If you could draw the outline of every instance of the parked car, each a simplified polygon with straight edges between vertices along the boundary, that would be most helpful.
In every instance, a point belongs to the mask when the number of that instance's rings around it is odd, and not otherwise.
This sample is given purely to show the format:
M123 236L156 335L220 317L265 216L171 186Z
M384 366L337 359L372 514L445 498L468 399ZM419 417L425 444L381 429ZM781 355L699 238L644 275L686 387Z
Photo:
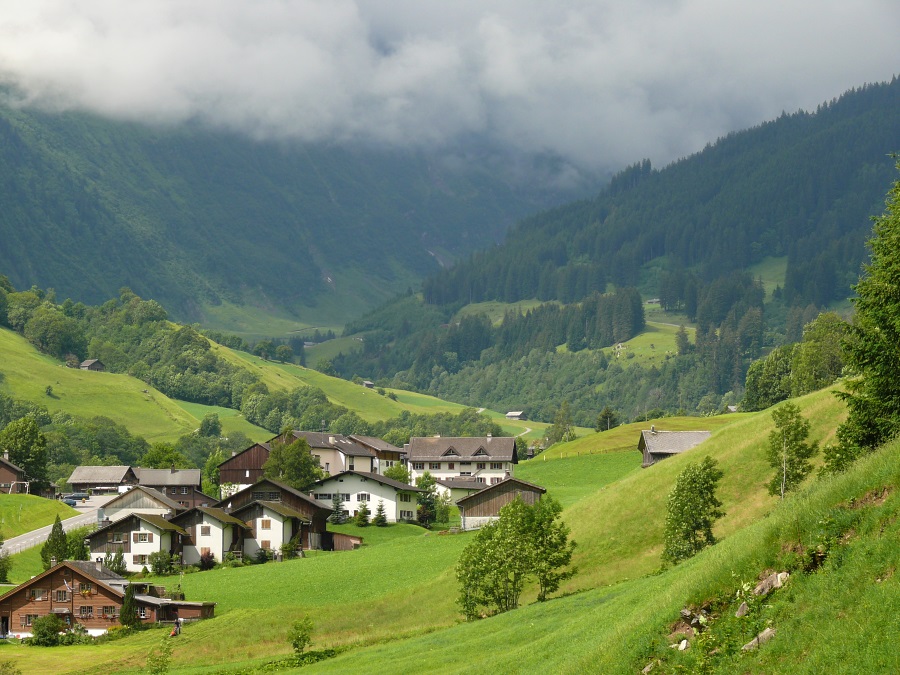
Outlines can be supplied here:
M78 503L76 500L70 497L66 497L62 499L63 503L71 507L75 507Z
M86 493L73 493L68 496L68 498L78 501L87 501L91 496Z

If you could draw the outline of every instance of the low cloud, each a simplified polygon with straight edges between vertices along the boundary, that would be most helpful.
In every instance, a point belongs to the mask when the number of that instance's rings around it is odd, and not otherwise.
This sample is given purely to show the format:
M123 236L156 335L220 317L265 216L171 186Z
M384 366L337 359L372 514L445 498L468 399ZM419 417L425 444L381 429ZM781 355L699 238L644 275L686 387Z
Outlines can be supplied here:
M507 151L556 155L575 166L596 170L619 167L645 157L662 164L699 149L718 136L800 108L810 109L852 87L892 78L900 53L896 36L900 23L900 4L893 0L791 0L732 3L715 0L668 0L535 2L531 0L427 2L419 0L270 0L238 1L113 0L76 3L62 0L1 1L0 81L14 88L23 103L53 109L83 109L116 118L168 124L192 120L265 138L386 143L393 145L451 145L464 138L478 138Z

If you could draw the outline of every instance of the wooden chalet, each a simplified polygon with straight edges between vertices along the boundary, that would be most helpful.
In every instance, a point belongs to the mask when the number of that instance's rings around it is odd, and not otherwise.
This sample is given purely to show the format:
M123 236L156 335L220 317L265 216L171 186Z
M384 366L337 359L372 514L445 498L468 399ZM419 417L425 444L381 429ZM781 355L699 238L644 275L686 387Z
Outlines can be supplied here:
M80 370L101 371L99 372L105 371L105 365L98 359L89 359L82 362L79 366Z
M258 547L263 548L261 541L269 541L272 548L277 547L273 542L281 540L285 543L298 536L304 549L321 549L327 545L326 520L331 510L330 505L324 504L284 483L271 479L264 479L222 500L214 506L238 518L247 524ZM271 530L272 524L264 521L277 521L282 528L280 536L263 537L260 533L265 530ZM253 553L246 548L249 544L245 544L245 553Z
M212 554L217 562L222 562L227 554L231 553L240 558L243 554L245 536L252 535L250 526L242 520L226 513L223 509L214 507L196 507L174 517L171 523L182 528L186 533L182 540L182 564L192 565L198 563L204 554Z
M25 476L24 470L10 462L8 452L4 452L2 458L0 458L0 493L4 494L23 493L28 493L28 483Z
M157 490L160 493L167 496L184 508L192 508L198 506L208 506L219 500L204 494L201 490L201 471L197 469L148 469L135 467L134 471L138 478L139 485Z
M650 430L642 430L637 449L642 453L642 468L646 468L673 455L682 453L695 447L712 436L710 431L661 431L652 426Z
M68 626L81 625L92 635L104 634L110 627L120 625L120 616L126 587L131 583L98 562L76 561L64 561L0 596L0 633L4 636L29 637L35 619L52 614L60 616ZM135 594L138 617L145 623L193 620L213 617L215 603L177 601L148 594L146 586L138 585Z
M87 536L86 540L93 559L104 558L107 552L114 553L120 550L123 552L128 571L137 572L149 565L149 555L161 551L171 555L181 555L184 539L189 535L183 528L159 515L151 514L134 513L114 522L102 521L99 528Z
M404 450L380 438L374 437L351 434L348 438L356 443L372 452L375 456L375 460L373 464L373 472L383 474L386 469L403 462L406 456Z
M134 513L157 515L167 518L187 509L181 505L155 489L142 486L137 486L119 495L98 509L98 520L116 521Z
M124 487L138 485L138 478L131 466L79 466L74 469L67 482L72 486L74 492L101 491L99 492L115 492Z
M501 509L518 497L522 499L525 504L532 505L539 501L542 495L546 492L545 488L523 480L510 477L496 484L486 487L482 490L461 499L456 502L460 512L461 520L461 528L465 530L477 529L489 522L498 518Z
M219 465L219 483L226 491L229 485L232 491L236 492L252 485L264 478L263 466L268 459L271 448L270 444L276 437L265 443L257 443L242 451L234 454Z

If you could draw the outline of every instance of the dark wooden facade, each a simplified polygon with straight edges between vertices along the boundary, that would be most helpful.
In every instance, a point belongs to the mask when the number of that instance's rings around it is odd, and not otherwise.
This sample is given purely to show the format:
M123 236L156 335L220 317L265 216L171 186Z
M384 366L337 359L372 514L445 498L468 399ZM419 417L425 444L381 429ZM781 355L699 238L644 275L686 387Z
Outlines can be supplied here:
M158 486L154 485L147 485L168 497L185 509L189 509L201 506L210 506L218 501L218 499L201 492L199 486L188 485L172 486L162 485Z
M12 463L11 464L5 456L0 462L0 494L21 493L26 492L25 478L24 471Z
M326 521L330 513L330 508L297 490L283 483L269 479L264 479L249 487L234 494L218 503L217 507L224 509L227 513L231 513L254 502L278 502L284 504L300 514L305 519L309 521L309 531L319 536L326 531Z
M219 485L231 484L238 485L251 485L263 479L263 465L268 460L269 454L268 443L258 443L229 458L219 465Z

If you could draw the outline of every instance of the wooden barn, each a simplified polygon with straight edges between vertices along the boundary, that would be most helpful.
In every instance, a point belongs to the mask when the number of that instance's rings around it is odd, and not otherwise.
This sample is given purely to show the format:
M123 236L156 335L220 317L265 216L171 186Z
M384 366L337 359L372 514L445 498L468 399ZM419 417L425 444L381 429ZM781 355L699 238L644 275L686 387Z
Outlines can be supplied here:
M25 477L24 470L10 462L8 452L4 452L1 460L0 458L0 493L6 494L17 493L26 493L28 490L28 484Z
M273 437L270 441L263 443L258 443L238 453L234 454L219 465L219 483L222 488L223 493L233 493L244 489L258 482L264 477L263 466L268 459L271 449L270 443L278 437Z
M105 365L98 359L89 359L84 361L80 364L79 368L83 370L99 371L100 372L105 371Z
M664 431L658 430L652 425L650 430L642 430L637 449L642 453L642 468L646 468L675 454L679 454L695 447L712 436L710 431Z
M510 477L497 484L492 485L459 500L456 503L460 511L462 530L478 529L487 523L498 518L501 509L519 496L526 505L534 505L547 490L543 487L515 478Z

